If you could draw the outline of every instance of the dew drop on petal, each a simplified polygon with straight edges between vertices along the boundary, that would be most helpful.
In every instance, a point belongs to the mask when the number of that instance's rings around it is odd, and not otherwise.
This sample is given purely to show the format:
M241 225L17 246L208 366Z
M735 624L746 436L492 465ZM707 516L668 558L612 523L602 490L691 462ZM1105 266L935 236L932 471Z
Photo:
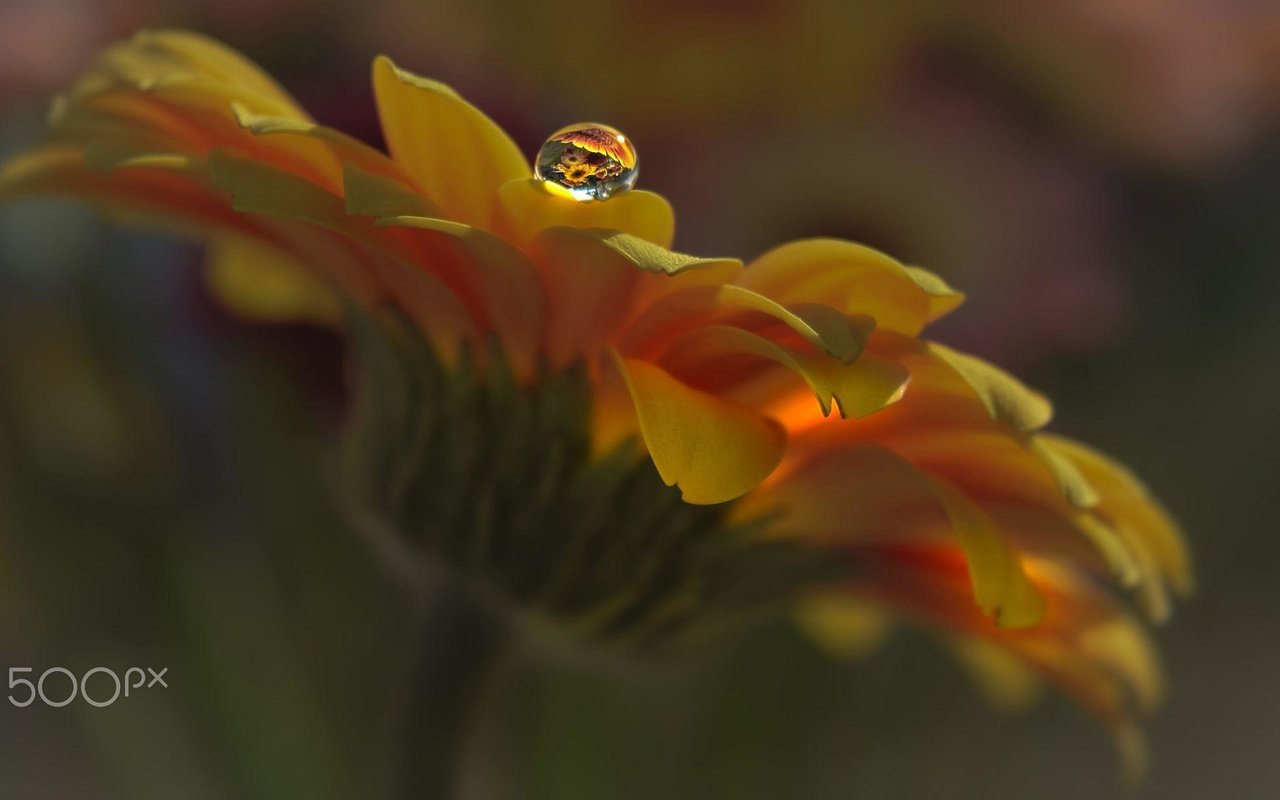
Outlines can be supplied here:
M540 180L566 191L571 196L579 201L604 200L634 187L638 173L638 163L636 151L630 139L613 127L597 123L580 123L563 128L548 138L539 151L534 164L535 176Z

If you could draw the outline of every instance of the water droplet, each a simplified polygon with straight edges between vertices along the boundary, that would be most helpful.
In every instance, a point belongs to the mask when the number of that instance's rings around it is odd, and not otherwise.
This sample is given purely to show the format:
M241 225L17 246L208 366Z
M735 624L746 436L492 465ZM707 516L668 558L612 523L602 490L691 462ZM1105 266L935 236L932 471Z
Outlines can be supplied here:
M629 138L612 127L596 123L580 123L563 128L548 138L539 151L535 160L534 168L537 179L564 190L575 199L583 201L607 199L634 186L638 173L638 163L636 151Z

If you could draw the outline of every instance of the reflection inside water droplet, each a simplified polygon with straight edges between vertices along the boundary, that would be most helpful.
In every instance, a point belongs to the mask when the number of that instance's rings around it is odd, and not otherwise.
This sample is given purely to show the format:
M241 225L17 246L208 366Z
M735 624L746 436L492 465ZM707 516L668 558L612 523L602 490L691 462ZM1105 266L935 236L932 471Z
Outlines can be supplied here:
M612 127L596 123L579 123L562 129L549 137L540 150L535 160L535 174L538 179L566 190L569 195L581 201L605 200L634 186L638 173L638 162L635 149L628 137Z

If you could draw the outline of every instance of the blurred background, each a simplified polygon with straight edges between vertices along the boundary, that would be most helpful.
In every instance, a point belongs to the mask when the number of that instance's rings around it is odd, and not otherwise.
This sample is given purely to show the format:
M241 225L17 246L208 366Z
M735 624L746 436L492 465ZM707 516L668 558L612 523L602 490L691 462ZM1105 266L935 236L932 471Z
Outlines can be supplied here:
M1107 737L1077 710L1056 696L1017 717L998 712L936 642L906 629L858 664L831 662L781 621L686 661L608 669L561 669L518 654L503 666L475 732L464 781L469 796L509 798L1268 798L1280 795L1280 615L1270 561L1280 556L1276 533L1280 315L1280 6L1269 0L850 2L843 0L598 0L594 3L305 2L297 0L0 0L0 156L37 140L50 95L71 81L103 44L144 27L193 27L243 50L291 89L318 119L380 145L367 71L376 52L452 85L496 119L532 155L546 134L572 121L599 120L626 130L641 150L641 186L666 194L678 210L677 250L748 258L788 238L824 234L860 240L940 273L971 298L934 336L1004 364L1057 401L1055 429L1101 445L1133 466L1184 523L1198 564L1199 592L1157 636L1166 654L1172 693L1148 727L1155 757L1146 783L1126 792ZM395 721L415 629L405 604L341 522L332 487L343 406L341 344L323 331L251 325L219 311L203 293L198 246L107 224L74 203L42 202L0 207L0 667L168 667L168 685L101 709L0 706L0 796L22 798L376 798L393 785L399 752Z

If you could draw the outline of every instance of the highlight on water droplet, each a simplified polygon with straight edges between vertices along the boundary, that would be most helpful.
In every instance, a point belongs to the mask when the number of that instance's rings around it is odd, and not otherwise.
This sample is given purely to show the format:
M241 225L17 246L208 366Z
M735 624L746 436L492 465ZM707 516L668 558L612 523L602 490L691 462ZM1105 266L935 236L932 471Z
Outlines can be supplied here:
M638 163L636 151L629 138L616 129L599 123L580 123L563 128L548 138L537 154L534 166L535 175L538 179L566 190L569 195L581 201L605 200L634 186L638 175Z

